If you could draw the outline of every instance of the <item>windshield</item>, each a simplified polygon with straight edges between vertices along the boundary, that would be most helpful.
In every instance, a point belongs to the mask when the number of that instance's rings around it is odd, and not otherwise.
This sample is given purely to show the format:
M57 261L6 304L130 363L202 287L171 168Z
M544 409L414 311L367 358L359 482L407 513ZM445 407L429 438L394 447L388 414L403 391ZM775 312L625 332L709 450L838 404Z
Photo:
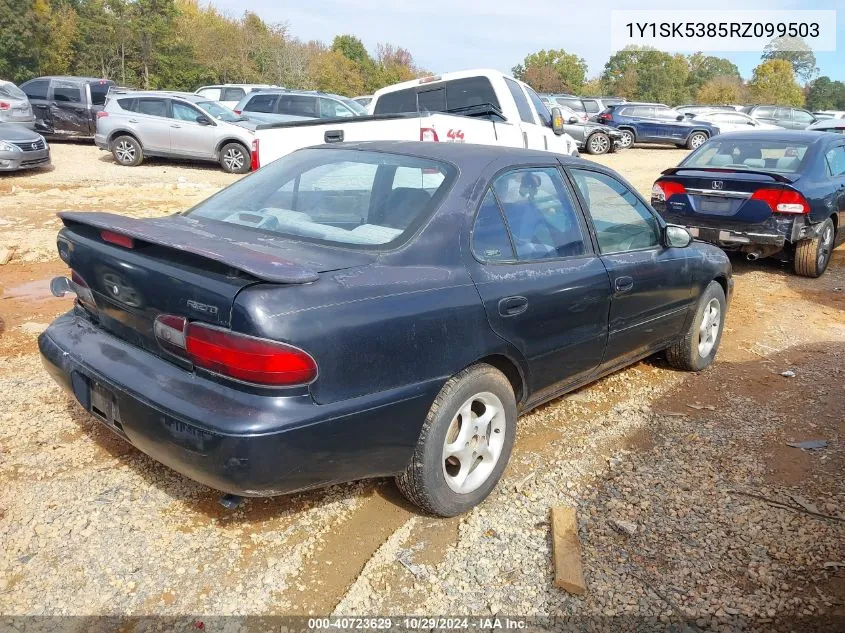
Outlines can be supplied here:
M12 99L27 100L25 93L18 88L18 87L11 83L0 82L0 96Z
M356 101L351 99L345 98L341 98L341 101L348 107L357 115L362 115L366 114L366 108Z
M808 148L806 143L769 140L759 140L741 139L731 140L715 138L689 156L680 166L690 168L696 167L761 170L788 173L798 172Z
M245 118L238 115L228 108L214 101L204 101L202 102L197 102L196 105L215 119L227 122L235 122L245 120Z
M455 179L457 169L446 163L404 155L352 150L324 149L308 149L295 152L272 163L188 211L189 215L227 222L305 240L359 248L394 247L407 240L431 214Z

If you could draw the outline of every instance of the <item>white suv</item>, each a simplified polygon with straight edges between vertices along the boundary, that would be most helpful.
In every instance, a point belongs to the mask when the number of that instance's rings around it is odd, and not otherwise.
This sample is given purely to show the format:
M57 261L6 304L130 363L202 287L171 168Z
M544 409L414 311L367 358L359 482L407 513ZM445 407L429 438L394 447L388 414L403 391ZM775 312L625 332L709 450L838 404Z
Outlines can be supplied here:
M249 93L264 89L278 87L265 84L222 84L214 85L204 86L196 90L195 94L205 98L207 100L216 101L229 108L234 110L235 105Z

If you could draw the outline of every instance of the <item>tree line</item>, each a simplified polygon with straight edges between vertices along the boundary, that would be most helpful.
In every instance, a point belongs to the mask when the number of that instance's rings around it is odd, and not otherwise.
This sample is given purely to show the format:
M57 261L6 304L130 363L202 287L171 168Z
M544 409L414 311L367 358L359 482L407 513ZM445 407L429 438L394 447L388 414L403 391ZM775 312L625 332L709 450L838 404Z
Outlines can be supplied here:
M617 96L632 100L676 104L698 103L709 104L730 104L761 103L807 107L812 110L845 110L845 83L824 76L815 78L818 73L815 56L805 43L788 38L776 38L766 48L749 81L743 81L737 66L728 59L697 53L691 55L673 54L644 47L629 47L612 55L599 76L587 80L587 65L584 59L563 50L543 50L529 55L511 71L540 92Z
M315 89L352 96L371 92L380 87L419 76L423 71L417 67L409 50L390 44L379 44L372 55L357 36L340 35L329 45L319 41L305 42L291 35L287 23L268 23L249 10L240 17L227 16L211 6L201 6L197 0L0 0L0 77L20 83L36 76L65 74L109 78L124 86L148 89L195 90L199 85L219 83L265 83L301 89Z

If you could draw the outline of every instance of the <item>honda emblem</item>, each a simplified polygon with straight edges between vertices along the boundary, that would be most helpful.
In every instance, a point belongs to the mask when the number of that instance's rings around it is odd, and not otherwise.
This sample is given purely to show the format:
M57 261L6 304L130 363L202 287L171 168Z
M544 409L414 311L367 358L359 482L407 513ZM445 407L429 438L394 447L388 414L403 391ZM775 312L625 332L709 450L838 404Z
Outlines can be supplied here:
M722 190L724 185L723 181L712 181L712 188L715 190Z

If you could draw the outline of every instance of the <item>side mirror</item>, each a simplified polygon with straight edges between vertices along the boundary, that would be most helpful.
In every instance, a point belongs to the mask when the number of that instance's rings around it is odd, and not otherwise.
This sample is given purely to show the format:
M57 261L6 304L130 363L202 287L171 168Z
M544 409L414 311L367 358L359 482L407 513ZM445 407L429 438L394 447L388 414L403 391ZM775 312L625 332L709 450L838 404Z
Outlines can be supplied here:
M747 125L752 126L756 126L756 122L752 120L748 120L750 121L747 121Z
M561 109L558 107L553 107L551 110L552 127L554 134L559 135L563 135L565 132L564 127L564 123Z
M692 241L692 237L688 230L684 227L676 225L667 225L664 230L664 244L666 247L681 248L687 247Z
M198 115L195 120L198 124L206 126L212 124L212 122L207 116L203 115Z
M574 116L573 116L569 118L568 123L571 124L577 124L578 122L578 118Z

